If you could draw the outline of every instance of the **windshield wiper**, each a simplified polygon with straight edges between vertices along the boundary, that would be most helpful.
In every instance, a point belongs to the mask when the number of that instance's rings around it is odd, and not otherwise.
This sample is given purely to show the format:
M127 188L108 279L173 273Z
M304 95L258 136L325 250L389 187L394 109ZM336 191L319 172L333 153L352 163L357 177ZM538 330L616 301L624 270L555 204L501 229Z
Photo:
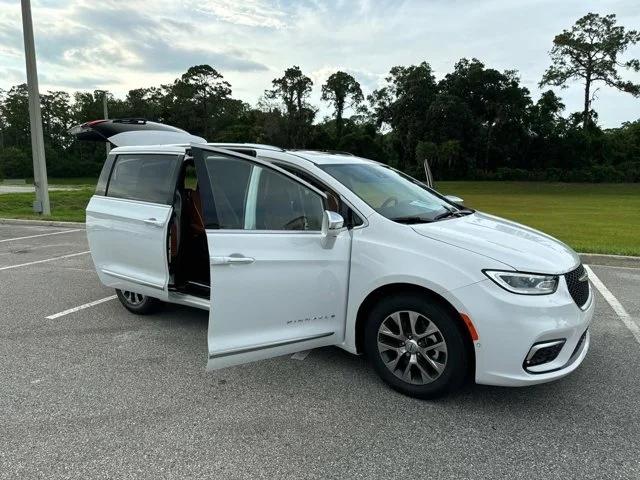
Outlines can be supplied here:
M458 217L474 213L474 210L470 209L457 209L443 205L446 211L434 217L434 222L445 218L454 217Z
M413 224L428 223L433 221L434 220L418 216L406 216L402 217L396 217L390 218L391 220L399 223L408 224Z

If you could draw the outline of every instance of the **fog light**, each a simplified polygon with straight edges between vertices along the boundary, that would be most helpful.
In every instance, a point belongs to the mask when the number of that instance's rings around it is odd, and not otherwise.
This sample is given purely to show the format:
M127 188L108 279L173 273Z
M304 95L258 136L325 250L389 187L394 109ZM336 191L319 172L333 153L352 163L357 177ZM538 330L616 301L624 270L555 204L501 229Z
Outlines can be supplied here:
M547 341L534 344L531 348L524 362L523 366L525 370L531 367L551 362L556 359L566 342L566 339L561 339L559 340Z

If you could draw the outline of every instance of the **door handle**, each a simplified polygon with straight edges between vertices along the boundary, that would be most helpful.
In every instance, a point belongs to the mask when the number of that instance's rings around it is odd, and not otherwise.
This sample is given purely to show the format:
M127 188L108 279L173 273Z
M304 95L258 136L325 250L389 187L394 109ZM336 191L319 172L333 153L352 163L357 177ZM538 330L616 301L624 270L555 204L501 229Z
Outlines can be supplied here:
M236 265L251 264L256 260L254 258L242 256L215 256L210 258L210 265Z
M164 223L159 221L155 218L150 218L142 220L145 224L157 227L161 227L165 224Z

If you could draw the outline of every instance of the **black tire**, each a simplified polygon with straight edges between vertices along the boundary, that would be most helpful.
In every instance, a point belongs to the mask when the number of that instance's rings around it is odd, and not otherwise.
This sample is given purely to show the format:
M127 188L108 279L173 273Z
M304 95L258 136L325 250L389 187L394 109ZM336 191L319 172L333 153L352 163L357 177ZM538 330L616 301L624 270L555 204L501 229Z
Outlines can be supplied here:
M125 308L131 312L138 315L146 315L155 312L159 307L162 301L145 295L136 294L136 300L130 300L132 292L124 291L116 288L116 293L120 301Z
M406 395L423 399L432 399L445 395L458 389L466 379L468 367L468 356L461 330L457 321L447 309L428 298L407 294L399 294L382 300L375 305L369 314L364 333L364 351L378 375L392 388ZM399 323L394 320L399 318L406 326L409 321L409 312L416 312L419 318L415 323L432 329L429 322L436 326L439 332L422 337L414 337L424 346L444 342L445 352L431 350L430 356L434 356L439 361L444 361L444 367L439 374L432 368L422 352L417 356L410 353L398 354L394 347L382 353L378 347L379 331L382 323L386 322L385 327ZM422 372L418 370L418 365L409 367L409 375L413 381L420 382L426 377L430 383L416 384L400 378L411 357L414 361L420 356L420 364ZM402 340L382 335L383 343L395 342L402 344ZM431 379L422 373L432 373L435 379ZM390 365L394 365L393 372L385 363L385 358ZM398 335L403 337L403 331L401 326ZM426 327L421 334L426 335Z

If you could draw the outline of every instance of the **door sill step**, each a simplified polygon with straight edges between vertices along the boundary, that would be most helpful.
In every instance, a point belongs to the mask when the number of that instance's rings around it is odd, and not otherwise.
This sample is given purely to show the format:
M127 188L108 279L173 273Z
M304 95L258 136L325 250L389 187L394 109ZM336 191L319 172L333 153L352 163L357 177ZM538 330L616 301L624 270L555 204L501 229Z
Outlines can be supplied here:
M210 301L207 299L199 297L192 295L180 293L178 292L170 291L168 299L169 302L201 309L209 311L210 307Z

